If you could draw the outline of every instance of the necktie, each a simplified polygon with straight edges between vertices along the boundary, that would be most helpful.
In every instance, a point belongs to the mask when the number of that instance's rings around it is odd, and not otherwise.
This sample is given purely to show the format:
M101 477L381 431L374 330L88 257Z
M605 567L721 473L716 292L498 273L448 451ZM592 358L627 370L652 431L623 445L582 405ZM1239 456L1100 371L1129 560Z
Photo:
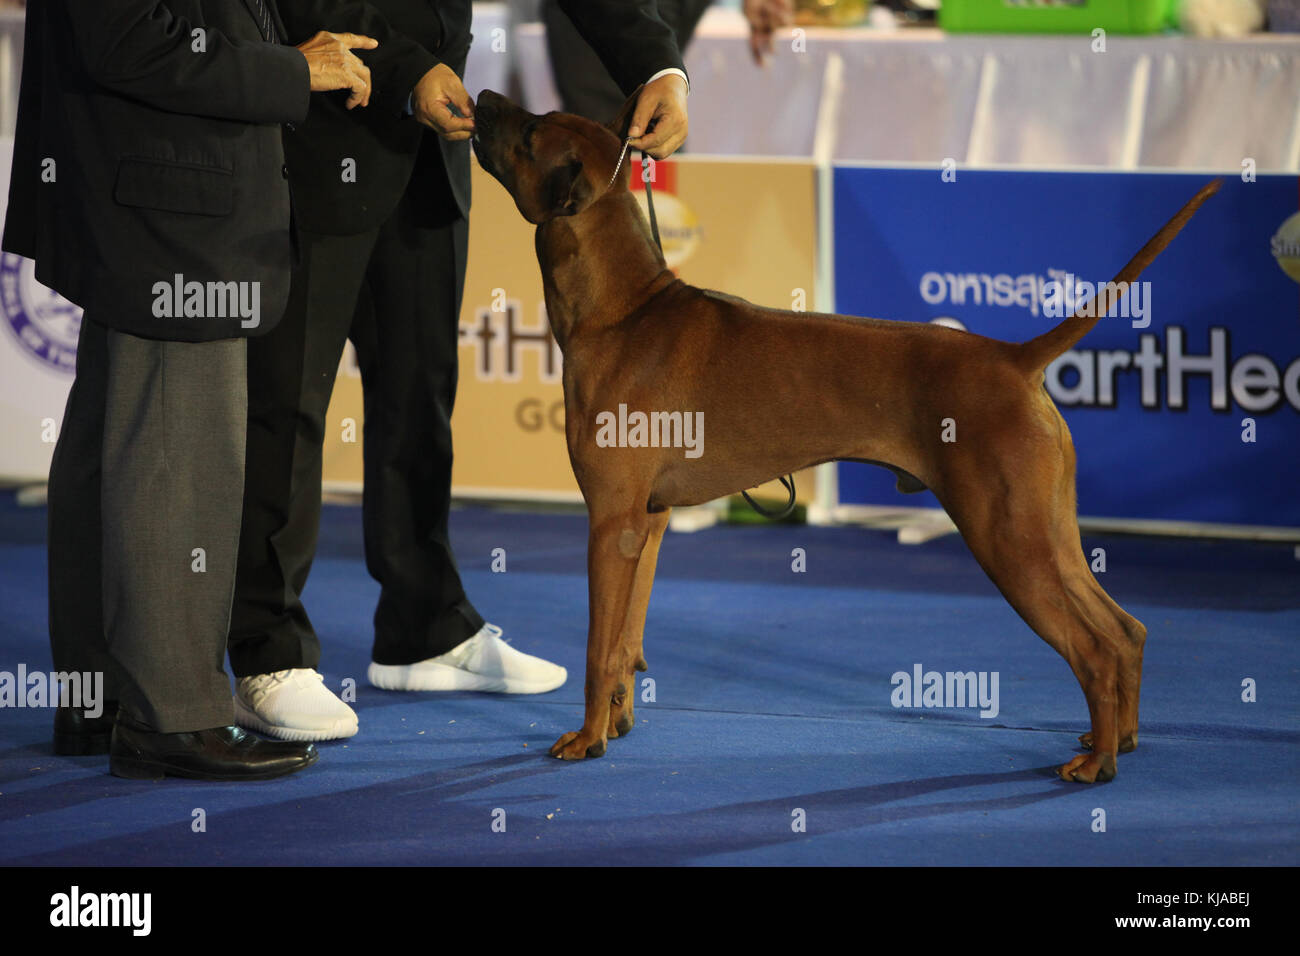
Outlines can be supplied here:
M257 16L261 33L267 42L278 43L278 39L272 21L270 9L266 0L251 0Z

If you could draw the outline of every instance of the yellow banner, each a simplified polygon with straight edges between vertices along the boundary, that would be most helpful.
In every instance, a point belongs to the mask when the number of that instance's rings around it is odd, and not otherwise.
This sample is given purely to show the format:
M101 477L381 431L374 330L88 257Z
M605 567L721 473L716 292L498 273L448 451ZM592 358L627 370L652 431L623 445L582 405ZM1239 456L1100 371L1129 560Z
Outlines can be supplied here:
M466 288L460 323L460 381L453 421L455 452L452 493L465 497L579 501L580 495L570 469L565 442L560 353L546 322L541 279L534 249L534 228L521 217L505 190L475 165ZM744 297L762 306L811 310L815 269L815 183L813 166L809 163L721 160L685 157L656 164L654 186L655 208L668 262L687 283ZM360 380L349 355L342 364L330 409L327 436L325 480L328 487L359 488L362 480L361 437L362 403ZM812 471L799 476L800 501L812 497ZM759 490L765 497L784 500L785 491L776 482Z

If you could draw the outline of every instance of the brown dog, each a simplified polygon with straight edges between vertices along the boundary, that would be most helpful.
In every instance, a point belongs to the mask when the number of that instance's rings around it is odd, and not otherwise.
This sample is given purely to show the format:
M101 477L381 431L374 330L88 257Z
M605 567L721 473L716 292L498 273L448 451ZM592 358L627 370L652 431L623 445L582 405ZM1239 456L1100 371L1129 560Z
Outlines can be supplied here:
M779 311L687 285L670 272L628 187L628 161L616 177L629 110L609 128L566 113L534 116L489 90L477 101L475 149L482 166L510 192L523 216L534 225L549 322L562 352L567 442L573 468L589 511L589 612L584 725L557 740L550 753L565 759L602 756L608 739L627 734L633 724L634 670L644 670L643 626L669 507L701 504L818 463L841 459L869 461L894 470L901 491L932 490L958 527L978 562L1029 626L1065 658L1085 691L1092 731L1080 738L1088 750L1058 769L1062 778L1085 782L1114 778L1117 754L1135 748L1145 627L1107 596L1084 559L1076 518L1074 450L1065 424L1043 386L1043 369L1085 335L1118 299L1112 290L1099 293L1098 306L1025 343L1009 343L930 324ZM1116 284L1133 282L1219 184L1205 186L1118 274ZM707 454L683 451L681 424L708 423Z

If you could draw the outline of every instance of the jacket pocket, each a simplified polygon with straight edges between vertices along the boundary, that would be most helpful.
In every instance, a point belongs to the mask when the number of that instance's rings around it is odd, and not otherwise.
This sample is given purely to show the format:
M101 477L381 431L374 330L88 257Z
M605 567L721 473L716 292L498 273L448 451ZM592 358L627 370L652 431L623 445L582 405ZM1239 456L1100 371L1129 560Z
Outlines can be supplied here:
M205 216L228 216L233 210L234 179L233 170L220 167L127 157L120 159L114 193L115 201L125 206Z

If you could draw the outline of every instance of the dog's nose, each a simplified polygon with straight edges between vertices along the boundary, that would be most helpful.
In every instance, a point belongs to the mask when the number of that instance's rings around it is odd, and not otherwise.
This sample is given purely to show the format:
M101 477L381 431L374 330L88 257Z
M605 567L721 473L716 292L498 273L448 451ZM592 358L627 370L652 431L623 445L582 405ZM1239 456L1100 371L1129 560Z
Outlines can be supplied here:
M476 103L476 114L485 111L492 113L498 112L504 100L503 96L491 90L484 90L480 93Z
M480 95L476 103L474 115L476 130L480 134L485 132L492 127L499 115L501 96L489 90L485 90Z

